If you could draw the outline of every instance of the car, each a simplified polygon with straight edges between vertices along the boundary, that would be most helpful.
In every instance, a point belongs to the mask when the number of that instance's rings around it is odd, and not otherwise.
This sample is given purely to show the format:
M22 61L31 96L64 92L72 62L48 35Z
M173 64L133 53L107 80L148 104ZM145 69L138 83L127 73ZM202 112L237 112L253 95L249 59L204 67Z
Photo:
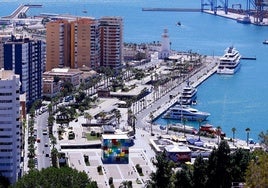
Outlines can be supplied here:
M49 154L45 154L45 157L49 157Z
M37 143L40 143L41 142L40 138L38 138L36 139Z
M48 147L48 143L45 143L44 146L47 147Z

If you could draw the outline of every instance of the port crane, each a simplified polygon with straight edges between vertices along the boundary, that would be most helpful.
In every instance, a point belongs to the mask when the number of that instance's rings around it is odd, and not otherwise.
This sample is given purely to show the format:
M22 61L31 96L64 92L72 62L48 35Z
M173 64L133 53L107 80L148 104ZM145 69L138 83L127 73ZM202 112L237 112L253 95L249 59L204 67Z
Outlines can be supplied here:
M232 4L231 8L227 8L229 7L229 3L228 0L201 0L201 11L203 11L209 7L209 10L214 12L214 14L217 14L217 10L223 10L226 15L229 12L237 13L250 16L253 16L255 25L256 24L260 24L263 22L263 18L268 18L268 13L267 9L268 5L268 0L246 0L245 9L242 9L242 5L240 4Z

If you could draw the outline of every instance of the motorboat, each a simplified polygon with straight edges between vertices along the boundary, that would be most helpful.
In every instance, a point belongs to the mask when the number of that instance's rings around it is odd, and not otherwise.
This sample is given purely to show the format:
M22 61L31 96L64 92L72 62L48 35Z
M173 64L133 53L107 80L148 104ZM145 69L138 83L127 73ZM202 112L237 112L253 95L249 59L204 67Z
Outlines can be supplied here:
M250 24L251 22L251 20L249 16L243 16L245 17L241 17L237 18L237 22L239 23L246 24Z
M183 88L181 96L179 100L178 101L179 104L184 105L191 105L196 103L197 93L197 88L194 87L190 85L189 81L188 81L186 86Z
M167 110L163 117L167 119L177 119L179 120L200 121L198 120L202 121L206 120L210 113L200 111L196 109L183 105L175 105Z
M221 58L220 56L220 61L217 69L217 73L220 74L234 74L240 67L240 60L241 56L237 50L232 46L228 48L225 51L224 55Z
M220 128L219 130L216 128L212 126L214 125L208 124L204 124L206 125L201 125L200 130L198 131L203 132L210 134L214 134L216 135L225 137L226 135Z
M267 39L263 41L263 44L268 44L268 39Z

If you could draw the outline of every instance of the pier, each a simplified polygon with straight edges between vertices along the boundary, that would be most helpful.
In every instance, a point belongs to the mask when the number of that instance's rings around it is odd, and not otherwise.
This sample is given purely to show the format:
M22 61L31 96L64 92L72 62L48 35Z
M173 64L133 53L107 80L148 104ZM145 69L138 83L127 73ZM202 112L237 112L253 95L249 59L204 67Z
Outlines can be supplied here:
M30 8L40 8L43 6L39 4L24 4L26 5L21 5L14 11L9 15L8 16L4 16L1 18L8 19L18 19L18 16L21 14L26 13L29 9Z

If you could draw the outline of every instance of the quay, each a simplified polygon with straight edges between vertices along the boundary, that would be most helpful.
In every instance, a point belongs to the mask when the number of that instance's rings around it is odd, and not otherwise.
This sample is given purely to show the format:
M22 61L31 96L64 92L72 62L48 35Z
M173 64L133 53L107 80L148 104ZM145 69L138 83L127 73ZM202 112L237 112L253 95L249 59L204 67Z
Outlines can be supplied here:
M186 84L186 80L189 80L191 84L195 87L199 85L215 73L217 69L217 64L219 60L219 57L207 57L206 62L203 66L196 70L191 73L187 78L180 80L177 81L175 87L173 88L158 99L158 100L150 102L147 102L147 107L144 108L140 111L136 113L137 121L137 127L143 128L148 130L150 126L151 122L151 116L150 118L151 114L153 118L154 119L158 117L164 113L164 112L178 101L180 97L182 89ZM152 93L146 98L148 99L152 99L154 94ZM172 98L169 97L172 96Z
M183 12L201 12L201 9L195 8L142 8L142 11L168 11Z
M39 4L24 4L26 5L21 5L14 11L9 15L7 16L3 16L2 19L18 19L18 16L23 13L26 13L29 9L30 8L40 8L43 6Z

